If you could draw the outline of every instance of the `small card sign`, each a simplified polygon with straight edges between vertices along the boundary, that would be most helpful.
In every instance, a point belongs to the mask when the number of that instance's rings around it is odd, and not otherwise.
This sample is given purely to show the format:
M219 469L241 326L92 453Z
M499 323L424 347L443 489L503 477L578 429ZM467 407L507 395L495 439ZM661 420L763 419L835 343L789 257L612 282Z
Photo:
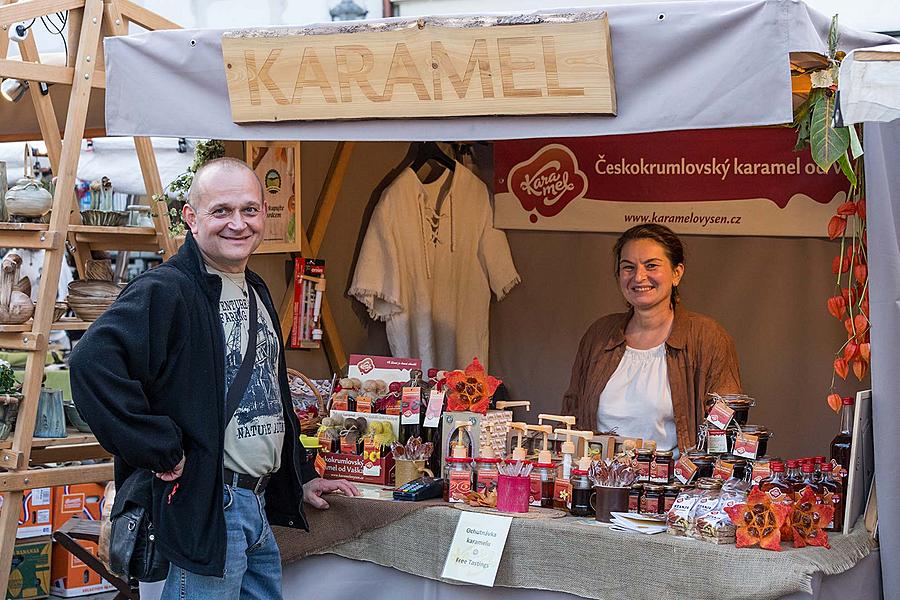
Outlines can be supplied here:
M461 512L441 577L484 586L493 587L496 575L512 521L512 517L485 514L470 512Z
M758 436L744 433L739 433L736 438L733 453L734 455L754 460L757 458L759 442Z
M691 481L698 470L698 466L686 456L682 454L675 466L674 473L675 478L679 480L682 484L686 484Z
M726 429L731 421L735 411L730 408L722 401L718 399L707 416L707 421L720 429Z
M415 424L419 423L419 415L421 407L421 388L417 387L402 387L402 397L401 424Z
M423 426L430 428L436 428L440 427L441 413L442 413L444 397L444 392L433 389L430 393Z

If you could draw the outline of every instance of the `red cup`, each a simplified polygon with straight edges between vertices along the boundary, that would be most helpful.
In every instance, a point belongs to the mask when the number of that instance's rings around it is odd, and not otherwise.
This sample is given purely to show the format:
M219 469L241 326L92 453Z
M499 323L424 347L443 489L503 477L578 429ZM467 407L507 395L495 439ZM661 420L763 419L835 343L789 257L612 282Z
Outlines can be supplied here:
M529 508L530 488L530 477L517 477L500 474L498 478L497 490L498 496L496 507L498 511L506 512L521 513L528 512Z

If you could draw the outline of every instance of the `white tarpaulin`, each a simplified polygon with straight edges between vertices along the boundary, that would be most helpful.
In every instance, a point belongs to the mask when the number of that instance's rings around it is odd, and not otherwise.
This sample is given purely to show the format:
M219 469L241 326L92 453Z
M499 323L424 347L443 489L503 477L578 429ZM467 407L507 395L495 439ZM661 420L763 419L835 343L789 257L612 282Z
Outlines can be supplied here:
M160 31L106 40L107 79L106 100L106 127L109 135L143 135L253 140L486 140L580 136L781 124L792 120L789 52L825 52L830 18L810 10L805 4L791 0L731 0L599 6L608 11L619 116L499 117L272 123L238 125L232 122L221 48L222 30L188 30ZM889 37L842 29L841 49L890 43ZM315 33L316 25L303 30Z
M839 84L841 113L844 124L871 122L885 122L900 119L900 45L891 44L877 47L859 49L849 53L841 64Z

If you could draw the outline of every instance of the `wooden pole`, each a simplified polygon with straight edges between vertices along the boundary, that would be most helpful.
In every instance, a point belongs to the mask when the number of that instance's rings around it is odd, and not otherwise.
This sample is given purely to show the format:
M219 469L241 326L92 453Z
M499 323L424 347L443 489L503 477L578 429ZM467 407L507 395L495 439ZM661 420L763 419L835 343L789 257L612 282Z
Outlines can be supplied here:
M54 234L66 232L72 202L76 171L87 114L95 63L88 58L97 47L103 13L103 0L87 0L84 4L84 23L80 33L74 79L71 90L62 151L60 156L58 178L48 232ZM15 480L21 478L24 485L29 483L21 472L28 467L46 352L45 337L39 347L29 353L26 362L26 374L23 387L23 401L20 407L12 448L24 457L24 464L8 472L7 476ZM54 235L55 246L45 252L41 281L41 289L33 320L33 332L46 332L50 330L64 250L62 235ZM13 490L5 493L5 505L0 518L0 566L0 590L7 590L14 544L8 542L14 540L18 517L17 510L22 498L22 491ZM48 13L77 7L82 3L62 1L32 0L21 5L32 11L39 4ZM0 19L14 13L8 10L16 5L0 6Z

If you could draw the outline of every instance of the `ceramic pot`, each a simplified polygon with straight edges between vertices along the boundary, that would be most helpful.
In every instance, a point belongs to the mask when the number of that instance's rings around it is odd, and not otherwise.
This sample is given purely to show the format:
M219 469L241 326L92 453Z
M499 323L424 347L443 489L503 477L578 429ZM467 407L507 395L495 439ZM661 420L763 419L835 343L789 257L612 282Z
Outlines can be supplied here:
M49 191L42 187L37 180L29 178L21 178L5 195L6 208L9 216L40 217L49 212L52 206L53 198Z
M66 422L61 389L42 388L38 403L34 437L43 438L57 438L66 437Z
M595 485L591 503L595 510L597 521L609 523L612 518L611 512L626 512L628 509L628 495L630 487L612 487Z
M2 394L0 397L0 441L5 440L14 429L20 401L22 396L18 394Z
M30 297L16 288L19 281L19 271L22 259L16 254L9 254L0 264L0 323L7 324L20 324L31 318L34 312L34 304Z

